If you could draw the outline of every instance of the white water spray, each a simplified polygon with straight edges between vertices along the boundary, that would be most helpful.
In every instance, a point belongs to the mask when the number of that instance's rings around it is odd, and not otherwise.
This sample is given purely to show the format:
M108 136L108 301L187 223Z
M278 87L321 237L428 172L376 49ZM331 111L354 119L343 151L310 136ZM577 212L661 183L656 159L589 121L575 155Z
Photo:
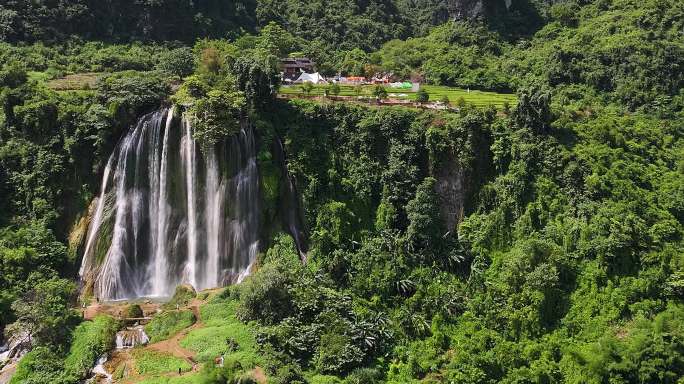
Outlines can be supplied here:
M190 283L198 290L234 283L248 272L258 250L259 185L254 138L251 129L246 127L234 136L210 149L201 150L192 137L193 131L191 123L186 117L175 117L173 108L147 115L123 138L112 155L104 174L98 204L90 226L80 273L83 278L94 278L94 295L105 300L116 300L147 296L170 296L178 284Z

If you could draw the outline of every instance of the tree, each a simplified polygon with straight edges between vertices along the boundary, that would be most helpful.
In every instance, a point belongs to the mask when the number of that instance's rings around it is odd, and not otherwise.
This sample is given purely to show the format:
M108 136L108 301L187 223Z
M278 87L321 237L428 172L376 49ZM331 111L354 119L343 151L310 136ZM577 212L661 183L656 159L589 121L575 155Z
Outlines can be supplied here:
M337 96L340 94L341 90L341 89L338 83L334 82L330 87L330 93L335 96Z
M76 293L76 287L74 283L68 280L56 278L38 282L38 283L26 292L12 304L12 308L15 313L17 320L8 327L11 334L18 336L25 333L30 343L42 345L59 345L64 342L73 328L78 322L80 317L72 308Z
M186 47L183 47L165 52L165 53L160 56L159 61L157 65L157 69L164 71L182 78L188 76L194 72L195 60L192 50Z
M443 95L440 99L440 102L448 106L450 102L449 97L447 95Z
M414 198L406 206L407 217L409 221L409 225L406 232L407 237L418 249L428 251L437 249L445 230L440 214L438 197L435 191L436 180L432 177L428 177L419 185Z
M265 266L239 287L240 296L240 302L237 313L238 317L243 320L259 320L263 323L268 324L276 324L291 313L293 309L292 297L289 287L291 284L290 275L281 263L276 263Z
M320 208L317 219L316 230L312 235L312 245L320 250L323 254L327 254L346 245L345 243L351 240L353 234L354 224L354 214L349 209L347 205L342 202L334 201L326 204Z
M244 93L247 101L252 107L266 107L275 97L277 88L280 84L280 79L279 72L277 68L278 62L278 58L272 54L264 51L253 51L248 54L237 58L232 68L236 78L237 88Z
M15 28L15 24L17 23L18 13L11 9L6 9L2 6L0 6L0 41L8 41L17 32Z
M420 89L416 94L416 100L417 102L422 103L429 101L429 94L424 89Z
M0 86L5 87L12 88L16 88L23 84L27 81L28 77L26 69L19 61L13 61L5 64L0 69Z
M464 108L466 105L465 97L464 99L461 95L457 100L456 102L456 106L459 108Z
M538 89L526 89L519 92L518 101L514 113L514 120L519 128L528 128L537 133L549 133L552 116L550 105L550 92Z
M257 47L277 56L278 57L285 57L289 54L298 50L300 46L300 39L295 38L294 36L275 22L271 21L269 24L262 28L258 37Z
M340 66L340 71L345 74L352 76L364 76L365 74L366 65L368 65L370 60L368 54L359 48L352 49L354 50L346 52L343 60Z
M133 120L143 113L148 112L154 108L158 108L161 102L169 96L171 89L166 75L156 72L147 72L125 71L105 76L98 80L97 86L99 100L107 106L113 116L119 123Z
M376 85L373 90L373 96L377 98L379 100L383 100L387 98L388 96L387 90L381 85Z
M309 95L312 90L313 90L314 86L312 82L308 81L306 81L301 85L301 89L305 94Z
M195 119L195 131L194 136L203 148L208 148L224 138L238 132L240 128L240 118L246 103L243 94L239 92L233 92L218 90L213 90L208 92L207 96L196 101L190 110Z

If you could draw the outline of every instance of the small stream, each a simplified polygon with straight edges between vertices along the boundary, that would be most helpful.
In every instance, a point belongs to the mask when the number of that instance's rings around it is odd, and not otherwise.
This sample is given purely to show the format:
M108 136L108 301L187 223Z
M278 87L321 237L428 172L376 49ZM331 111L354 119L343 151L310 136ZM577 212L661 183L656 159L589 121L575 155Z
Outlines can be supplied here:
M104 366L108 359L108 354L103 354L97 361L95 367L91 370L92 376L86 383L105 383L109 384L113 382L112 375L108 373Z
M124 330L117 332L116 337L116 349L123 349L132 348L139 345L146 345L149 341L149 337L145 332L143 326L140 325L132 327L128 327Z
M149 342L149 338L142 325L136 325L117 332L115 338L116 350L128 349L133 348L139 345L144 345ZM106 370L105 365L109 358L109 354L105 353L97 360L94 367L92 368L90 377L86 381L87 384L100 384L104 383L109 384L113 383L112 375Z

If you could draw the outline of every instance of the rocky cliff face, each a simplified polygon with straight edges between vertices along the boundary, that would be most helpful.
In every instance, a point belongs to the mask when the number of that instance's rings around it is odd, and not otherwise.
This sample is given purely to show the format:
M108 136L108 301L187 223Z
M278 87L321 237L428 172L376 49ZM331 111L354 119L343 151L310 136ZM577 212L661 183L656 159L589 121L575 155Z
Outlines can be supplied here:
M449 11L450 17L455 20L469 20L493 15L508 10L512 4L512 0L447 0L447 8Z
M464 214L464 207L467 191L466 171L458 162L455 157L450 157L443 165L436 170L435 175L437 182L435 187L440 203L440 213L448 231L454 233Z

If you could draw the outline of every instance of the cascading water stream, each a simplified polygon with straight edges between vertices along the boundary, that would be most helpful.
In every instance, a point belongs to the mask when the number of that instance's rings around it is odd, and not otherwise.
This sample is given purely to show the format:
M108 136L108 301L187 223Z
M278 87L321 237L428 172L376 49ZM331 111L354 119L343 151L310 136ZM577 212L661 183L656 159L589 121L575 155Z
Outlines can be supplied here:
M169 139L174 110L170 109L167 114L166 125L164 131L163 141L159 174L159 184L158 201L152 201L152 204L157 204L157 220L156 231L154 239L154 260L151 273L152 279L152 296L163 296L166 292L167 287L166 284L168 276L166 259L167 255L168 240L167 236L168 230L168 211L169 209L167 181L168 173L168 165Z
M196 145L192 137L191 126L189 121L183 120L184 132L184 136L182 140L184 150L183 153L183 162L185 166L186 176L187 203L188 219L188 258L186 271L187 279L192 286L197 286L197 272L196 268L197 254L197 215L195 191L196 183ZM218 237L218 234L210 234L208 238ZM210 225L206 228L210 231ZM213 156L213 153L208 156Z
M165 109L143 117L121 141L110 158L104 172L99 199L89 227L80 274L84 281L91 282L95 295L105 300L113 300L152 296L169 296L178 284L191 284L198 290L237 282L247 274L256 257L259 227L259 184L254 137L251 127L245 127L237 134L212 148L200 150L194 139L191 120L183 116L175 116L175 109Z

